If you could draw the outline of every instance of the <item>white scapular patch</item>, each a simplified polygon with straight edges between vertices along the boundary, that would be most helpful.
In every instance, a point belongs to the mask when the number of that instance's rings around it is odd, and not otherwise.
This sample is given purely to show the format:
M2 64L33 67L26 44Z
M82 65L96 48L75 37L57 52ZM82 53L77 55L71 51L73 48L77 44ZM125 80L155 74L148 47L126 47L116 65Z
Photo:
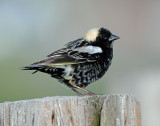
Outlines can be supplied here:
M103 52L101 48L96 46L83 46L85 47L76 48L74 51L82 52L90 54L101 53Z
M98 28L94 28L94 29L89 30L86 35L85 38L85 40L90 41L95 41L99 33L99 29Z

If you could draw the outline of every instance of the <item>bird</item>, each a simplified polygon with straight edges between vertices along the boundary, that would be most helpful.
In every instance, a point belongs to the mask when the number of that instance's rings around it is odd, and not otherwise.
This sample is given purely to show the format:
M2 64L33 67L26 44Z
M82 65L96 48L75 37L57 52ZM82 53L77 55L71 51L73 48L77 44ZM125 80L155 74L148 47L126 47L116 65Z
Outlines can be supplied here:
M111 33L107 28L101 27L99 28L94 28L88 31L85 36L72 41L68 43L62 48L48 55L42 60L34 63L28 66L22 67L22 70L34 70L33 74L39 71L40 72L46 73L50 75L57 80L65 85L71 89L78 95L96 95L96 94L89 91L89 90L85 89L85 87L99 79L103 76L108 69L112 62L113 54L113 44L115 40L119 39L119 37ZM84 92L85 94L80 93L80 90Z

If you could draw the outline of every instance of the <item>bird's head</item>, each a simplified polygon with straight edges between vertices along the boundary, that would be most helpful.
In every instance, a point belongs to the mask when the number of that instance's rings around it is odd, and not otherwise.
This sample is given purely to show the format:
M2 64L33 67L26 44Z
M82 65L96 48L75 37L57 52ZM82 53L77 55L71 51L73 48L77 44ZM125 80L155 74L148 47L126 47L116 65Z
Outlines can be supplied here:
M108 44L112 44L113 41L119 39L119 37L115 35L113 35L108 29L101 27L103 28L96 28L89 30L85 36L85 40L89 42L106 42Z

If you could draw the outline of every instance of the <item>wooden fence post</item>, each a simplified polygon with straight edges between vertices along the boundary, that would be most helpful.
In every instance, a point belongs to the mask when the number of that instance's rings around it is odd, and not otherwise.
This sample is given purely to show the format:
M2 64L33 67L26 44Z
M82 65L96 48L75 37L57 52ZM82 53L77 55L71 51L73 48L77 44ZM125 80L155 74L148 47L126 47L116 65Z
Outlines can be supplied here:
M141 118L140 105L134 96L128 95L107 95L109 96L101 95L95 96L63 96L47 97L38 99L24 100L12 102L8 102L0 103L0 126L141 126Z

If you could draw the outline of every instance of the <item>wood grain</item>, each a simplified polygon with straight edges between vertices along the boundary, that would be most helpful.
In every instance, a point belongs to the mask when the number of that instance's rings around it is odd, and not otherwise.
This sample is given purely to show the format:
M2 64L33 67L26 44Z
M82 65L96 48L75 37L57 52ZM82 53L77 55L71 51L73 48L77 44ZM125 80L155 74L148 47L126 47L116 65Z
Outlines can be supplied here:
M0 126L141 126L141 118L140 105L134 96L128 95L107 95L109 96L101 95L95 96L63 96L47 97L38 99L24 100L12 102L8 102L0 103Z

